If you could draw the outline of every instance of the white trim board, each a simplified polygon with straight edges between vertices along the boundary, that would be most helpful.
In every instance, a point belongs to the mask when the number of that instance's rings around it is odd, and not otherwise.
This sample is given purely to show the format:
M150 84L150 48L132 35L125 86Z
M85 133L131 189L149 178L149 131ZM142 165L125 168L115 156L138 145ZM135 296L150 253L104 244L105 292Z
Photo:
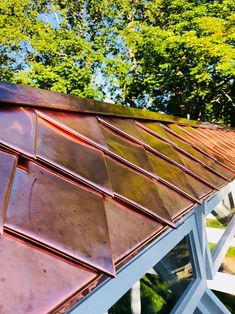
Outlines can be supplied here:
M207 282L208 286L210 289L226 293L231 294L235 296L235 275L228 274L220 272L217 272L214 277L213 280L208 280Z

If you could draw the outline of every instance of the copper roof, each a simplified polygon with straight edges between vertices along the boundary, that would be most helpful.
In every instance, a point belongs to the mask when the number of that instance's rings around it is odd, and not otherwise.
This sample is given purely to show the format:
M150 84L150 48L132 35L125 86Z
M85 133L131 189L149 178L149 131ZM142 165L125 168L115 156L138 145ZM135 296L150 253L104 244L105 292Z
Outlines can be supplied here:
M235 178L235 131L216 126L201 124L197 122L119 106L7 83L0 83L0 261L1 267L0 284L0 313L29 313L64 312L93 289L107 276L115 276L116 269L126 263L135 254L166 229L175 227L175 222L193 208Z

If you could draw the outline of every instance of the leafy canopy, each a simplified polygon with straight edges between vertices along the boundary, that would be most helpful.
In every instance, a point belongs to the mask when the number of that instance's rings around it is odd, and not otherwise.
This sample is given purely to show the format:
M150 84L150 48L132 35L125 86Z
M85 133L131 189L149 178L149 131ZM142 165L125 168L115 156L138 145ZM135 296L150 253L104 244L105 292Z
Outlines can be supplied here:
M198 0L194 1L184 0L88 0L67 1L63 0L0 0L0 79L82 96L99 99L108 98L123 105L149 109L185 117L190 114L190 118L221 122L235 126L235 0L212 1Z

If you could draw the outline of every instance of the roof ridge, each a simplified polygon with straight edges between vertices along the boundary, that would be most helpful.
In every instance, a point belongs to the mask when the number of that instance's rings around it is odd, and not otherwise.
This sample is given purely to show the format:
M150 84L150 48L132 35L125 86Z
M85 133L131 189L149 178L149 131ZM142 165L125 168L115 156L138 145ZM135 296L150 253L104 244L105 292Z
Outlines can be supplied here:
M147 110L129 107L124 107L120 105L91 99L83 98L78 96L49 91L24 85L5 82L0 82L0 103L5 103L17 106L32 107L30 106L41 108L53 109L65 111L84 113L91 113L121 117L130 118L149 120L191 125L194 126L198 126L202 124L198 121L190 120Z

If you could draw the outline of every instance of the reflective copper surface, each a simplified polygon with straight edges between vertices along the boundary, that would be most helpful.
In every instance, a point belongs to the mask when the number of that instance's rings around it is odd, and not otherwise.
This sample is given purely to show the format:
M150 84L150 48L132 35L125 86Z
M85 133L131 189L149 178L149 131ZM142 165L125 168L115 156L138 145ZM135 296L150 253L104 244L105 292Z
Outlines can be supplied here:
M132 252L146 242L153 236L157 233L162 229L163 225L137 212L132 210L127 207L122 205L117 202L107 198L105 202L106 211L111 244L113 256L114 261L116 262L120 260ZM120 225L121 227L121 233L120 230Z
M182 163L188 168L193 170L198 176L213 184L214 186L218 187L226 182L226 180L215 174L204 167L199 163L193 160L187 156L183 154L179 153Z
M27 171L21 169L17 169L8 206L5 226L14 231L41 243L71 258L85 263L110 274L114 274L106 217L102 197L68 181L33 163L29 162Z
M141 119L150 119L162 121L186 123L192 125L197 125L198 121L193 121L161 114L144 110L128 107L119 106L111 103L107 103L90 99L87 99L71 95L66 95L61 93L44 90L21 85L11 84L13 83L0 82L0 103L15 104L19 106L31 106L35 108L45 108L59 110L63 110L75 112L93 113L125 117L138 117Z
M189 132L188 130L184 129L179 126L175 124L171 124L170 123L169 128L178 134L178 135L189 143L195 145L193 146L200 150L203 155L209 156L217 162L218 162L225 167L227 168L225 169L233 173L233 178L235 174L235 169L234 167L230 162L225 159L226 157L216 153L216 151L209 149L209 148L205 142L201 141L198 140L198 137Z
M154 216L164 222L171 223L171 219L169 214L166 208L164 208L161 200L158 196L158 191L153 181L143 175L138 173L119 163L108 157L107 156L106 160L114 192L128 199L141 208L147 212L151 213Z
M136 144L132 141L118 134L115 134L115 132L102 125L101 125L109 150L105 152L109 155L138 171L148 176L148 177L156 179L160 181L178 192L184 196L195 202L200 203L200 201L194 193L188 193L185 189L181 189L179 185L171 180L167 180L164 175L162 177L159 172L154 171L149 160L145 149L142 145Z
M5 215L7 204L11 189L11 187L13 179L16 166L17 157L15 156L2 151L0 151L0 234L4 233L3 232L3 224L5 220Z
M211 141L211 139L207 136L202 135L200 132L195 129L188 127L184 127L183 130L186 134L198 144L198 142L201 146L206 148L208 153L213 152L214 154L218 159L219 156L221 161L226 160L227 160L230 165L232 169L235 169L235 163L234 158L227 154L226 150L219 145L218 146L217 141Z
M149 151L164 159L178 167L184 171L188 172L190 175L201 181L213 189L217 189L215 185L204 178L203 178L195 173L194 168L186 167L185 166L180 157L178 152L168 143L166 143L162 140L137 127L137 125L131 120L126 120L125 119L123 123L120 119L114 119L108 118L110 119L99 119L101 123L105 124L108 127L121 134L122 136L127 137L131 140L134 141L143 146ZM194 162L195 166L202 168L201 164L197 162ZM205 170L206 175L207 174L208 170ZM223 179L223 183L225 182Z
M107 145L109 149L109 150L122 157L133 163L141 168L142 168L150 172L154 171L151 167L151 166L146 153L144 149L141 145L136 144L129 140L124 137L122 137L113 131L108 129L107 127L101 126Z
M111 188L105 163L103 153L96 149L58 129L57 130L54 126L39 118L38 120L37 139L37 157L38 157L63 170L74 176L84 180L102 190L111 192Z
M142 132L144 135L145 139L150 145L152 147L160 151L169 157L187 168L191 171L198 173L193 169L200 168L201 173L205 173L202 177L206 180L210 182L214 185L220 185L226 182L226 178L231 178L231 174L224 168L214 162L214 161L207 158L189 144L181 140L168 131L167 133L167 128L164 128L161 124L155 123L145 123L144 126L150 128L155 133L151 134L148 134L145 132L146 128ZM167 148L158 143L160 140L155 137L158 136L158 130L162 140L166 140L170 147ZM183 159L184 156L188 157L192 160L191 167L189 163L185 163ZM141 125L138 123L139 127Z
M32 110L21 108L4 108L6 107L0 109L0 143L10 147L18 151L33 157L35 156L35 143L36 121L36 114Z
M198 133L204 137L204 138L209 139L209 140L211 147L219 150L223 153L232 158L234 158L235 156L232 156L234 151L235 146L233 141L229 139L220 132L214 130L198 128L196 130L197 134Z
M116 270L132 259L135 254L170 227L175 227L175 223L194 207L210 196L235 177L235 132L221 127L144 111L52 92L6 83L0 83L0 146L4 151L0 151L0 233L0 259L2 274L0 278L0 314L25 313L65 313L88 293L108 276L114 276Z
M156 174L175 185L184 191L188 194L198 199L202 198L204 196L213 190L198 180L183 171L174 165L171 164L167 161L149 152L148 156L151 162L153 168Z
M167 223L171 223L171 218L175 216L180 211L184 211L193 205L193 203L171 189L165 186L159 182L155 182L151 180L143 175L126 167L119 163L107 157L106 159L112 183L113 189L116 194L129 200L132 204L139 205L139 208L149 213L161 221ZM172 198L169 197L170 194ZM168 200L167 202L166 197Z
M177 146L181 148L189 154L187 155L191 158L195 158L203 163L204 167L207 167L208 170L213 170L218 174L223 175L224 177L228 179L232 179L234 177L233 176L232 172L227 169L222 165L209 156L207 156L185 141L184 141L172 133L171 133L169 128L165 128L168 134L168 138L170 138Z
M5 235L0 237L0 262L1 266L0 283L0 310L1 314L35 314L51 312L68 298L88 284L96 278L97 274L93 271L77 266L73 266L66 262L58 259L53 256L41 251L34 247L30 246L23 242L11 237Z
M97 120L95 116L88 115L84 114L80 114L49 111L48 109L43 111L37 111L40 116L49 121L57 125L71 133L75 135L82 136L92 141L101 145L102 146L106 147L105 140Z
M112 118L102 117L103 118L98 117L99 121L108 127L113 129L116 133L118 131L122 135L125 137L125 133L126 134L131 138L135 139L136 143L139 139L140 142L143 141L143 137L142 137L140 132L137 126L134 121L135 120L129 119Z

